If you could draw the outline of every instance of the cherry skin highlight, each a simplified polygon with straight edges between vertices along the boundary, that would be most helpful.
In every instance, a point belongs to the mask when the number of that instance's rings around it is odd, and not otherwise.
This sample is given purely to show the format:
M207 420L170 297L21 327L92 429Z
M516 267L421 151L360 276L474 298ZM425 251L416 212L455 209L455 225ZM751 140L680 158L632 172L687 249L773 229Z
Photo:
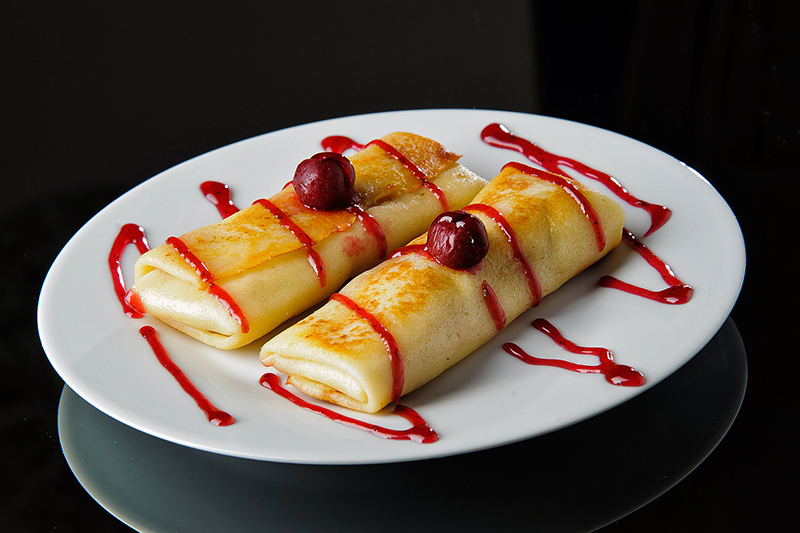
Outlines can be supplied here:
M428 251L435 260L441 264L454 269L467 269L478 265L487 254L489 246L488 235L484 226L480 219L469 213L462 211L441 213L432 223L429 230L427 243Z
M355 171L349 160L340 154L333 152L321 152L301 162L296 169L292 182L296 193L305 206L312 208L327 211L345 209L353 205L355 194L354 183Z

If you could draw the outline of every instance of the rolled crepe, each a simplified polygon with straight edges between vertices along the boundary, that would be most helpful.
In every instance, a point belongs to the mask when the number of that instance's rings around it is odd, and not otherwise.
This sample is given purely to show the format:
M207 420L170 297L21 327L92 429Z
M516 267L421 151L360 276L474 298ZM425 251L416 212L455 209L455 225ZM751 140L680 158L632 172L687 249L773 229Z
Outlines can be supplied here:
M480 218L489 235L489 250L482 263L471 269L458 270L444 266L425 253L397 253L383 263L353 279L319 309L266 342L259 353L262 363L288 375L287 381L308 395L359 411L374 412L424 384L484 344L521 313L605 255L620 242L625 211L612 199L576 182L522 165L508 164L464 210ZM410 243L423 251L427 234Z
M135 281L126 297L132 306L205 343L218 348L234 349L261 337L291 317L324 300L349 279L385 259L386 252L425 232L431 221L445 209L465 206L487 182L457 162L461 158L435 141L413 134L398 132L386 136L349 157L355 171L356 208L339 211L320 211L304 206L290 185L268 200L260 200L221 221L174 238L142 255L134 266Z

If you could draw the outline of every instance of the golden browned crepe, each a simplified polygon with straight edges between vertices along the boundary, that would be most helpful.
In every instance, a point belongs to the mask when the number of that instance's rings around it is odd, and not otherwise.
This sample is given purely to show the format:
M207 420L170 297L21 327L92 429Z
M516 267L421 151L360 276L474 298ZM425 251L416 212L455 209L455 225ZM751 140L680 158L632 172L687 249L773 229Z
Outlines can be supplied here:
M447 208L463 207L486 185L485 181L457 162L460 156L449 151L436 141L408 133L396 132L381 139L413 163L411 168L379 146L369 145L349 158L356 172L355 187L359 199L357 206L367 214L366 218L351 210L322 211L304 207L290 185L268 200L313 242L310 252L295 232L271 210L258 202L214 224L189 232L142 255L135 265L135 281L128 296L134 306L198 340L222 349L237 348L261 337L285 321L328 297L349 279L383 260L386 253L425 232L432 219ZM386 242L368 228L369 217L380 225ZM427 178L422 180L412 170L414 166ZM324 276L319 275L319 263L324 266Z
M393 370L386 336L373 326L372 318L389 333L403 364L402 395L418 388L481 346L499 332L484 296L486 283L494 292L505 314L505 325L538 302L529 277L501 225L476 203L493 207L511 227L540 284L541 296L547 295L605 255L620 242L625 211L609 197L569 180L590 202L602 224L606 242L598 239L594 227L581 206L564 188L520 170L520 166L508 165L464 210L481 218L489 237L489 250L480 269L459 270L443 266L424 253L398 254L347 283L338 294L319 309L266 342L260 353L262 363L288 375L288 382L309 395L363 412L375 412L397 399L391 391L397 386L397 369ZM426 234L411 244L423 244ZM360 311L345 303L349 299Z

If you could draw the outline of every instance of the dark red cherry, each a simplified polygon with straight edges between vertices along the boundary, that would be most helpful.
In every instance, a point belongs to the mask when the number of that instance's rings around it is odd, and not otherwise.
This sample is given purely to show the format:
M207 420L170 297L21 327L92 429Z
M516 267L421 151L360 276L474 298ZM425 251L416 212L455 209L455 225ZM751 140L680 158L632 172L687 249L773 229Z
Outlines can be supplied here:
M427 242L428 252L440 263L446 266L457 269L466 269L478 265L487 253L489 246L488 236L484 224L474 215L461 211L442 213L434 220L429 229Z
M321 152L301 162L296 169L293 179L293 185L296 193L301 201L308 207L323 210L336 210L345 209L353 204L355 193L354 187L355 171L349 160L340 154L332 152Z

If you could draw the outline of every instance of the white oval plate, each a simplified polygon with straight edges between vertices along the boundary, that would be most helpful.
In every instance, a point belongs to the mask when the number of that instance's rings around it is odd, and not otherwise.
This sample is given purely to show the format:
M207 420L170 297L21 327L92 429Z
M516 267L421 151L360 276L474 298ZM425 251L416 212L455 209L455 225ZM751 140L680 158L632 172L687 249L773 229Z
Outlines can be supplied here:
M485 449L544 434L613 408L666 378L702 349L724 323L738 296L745 271L745 249L739 225L726 203L703 177L671 156L624 136L577 123L541 116L489 110L414 110L347 117L294 127L249 139L199 156L164 172L134 188L98 213L71 239L54 262L42 288L38 312L40 335L48 359L65 382L80 396L106 414L143 432L183 445L227 455L273 461L318 464L361 464L426 459ZM258 384L265 370L256 359L260 343L229 352L212 349L148 317L136 320L125 317L113 290L107 263L111 245L123 223L141 224L151 245L220 219L216 209L198 192L201 181L214 180L230 184L236 205L247 205L257 198L271 196L290 180L298 162L321 150L320 141L328 135L347 135L363 143L393 131L404 130L430 137L463 156L461 163L490 180L508 160L529 163L521 154L489 146L479 139L483 127L497 121L549 151L577 160L616 177L636 197L671 208L674 215L664 227L643 241L673 268L676 275L695 289L693 299L685 305L666 305L596 285L601 275L609 274L655 290L667 287L658 274L624 244L515 321L490 342L421 389L404 397L404 403L417 410L442 437L432 444L384 440L298 408ZM572 356L529 325L537 316L548 319L576 344L611 348L616 362L638 368L648 380L644 388L610 386L602 376L526 365L502 351L502 343L512 340L535 356L596 362L589 356ZM236 423L227 427L213 426L157 360L137 329L146 324L155 325L170 356L212 403L236 417ZM640 238L650 225L648 214L623 203L628 218L625 226ZM390 427L405 428L405 420L384 413L356 416ZM131 246L122 263L129 280L136 253ZM575 176L588 185L603 191L601 184Z

